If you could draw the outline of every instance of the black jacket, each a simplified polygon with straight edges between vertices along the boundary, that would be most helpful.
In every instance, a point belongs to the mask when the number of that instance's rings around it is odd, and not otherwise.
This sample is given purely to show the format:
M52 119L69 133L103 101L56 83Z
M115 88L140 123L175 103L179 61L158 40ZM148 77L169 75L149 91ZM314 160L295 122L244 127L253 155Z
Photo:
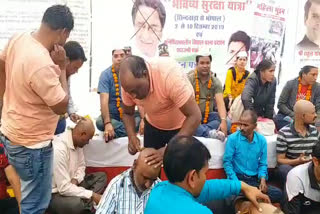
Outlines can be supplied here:
M250 109L254 110L257 112L258 116L267 118L272 119L273 117L275 101L275 100L276 87L277 83L275 78L271 83L268 82L264 84L262 82L259 73L257 75L254 71L247 80L243 91L241 97L243 105L245 110Z

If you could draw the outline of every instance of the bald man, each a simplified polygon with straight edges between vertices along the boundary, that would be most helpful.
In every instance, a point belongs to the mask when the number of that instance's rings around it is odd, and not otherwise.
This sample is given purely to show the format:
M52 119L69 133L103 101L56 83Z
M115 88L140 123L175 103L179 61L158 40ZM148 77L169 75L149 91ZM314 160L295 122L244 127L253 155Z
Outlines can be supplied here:
M283 213L280 209L276 207L271 204L265 203L259 203L260 211L249 201L238 201L235 206L237 214L247 213L254 214L283 214Z
M97 209L96 214L111 214L115 213L120 214L138 214L143 213L151 191L156 184L160 182L158 176L160 172L160 167L157 167L157 165L148 165L146 161L147 157L155 152L155 149L151 148L146 148L140 152L138 159L133 162L133 167L124 172L113 179L112 179L104 193L100 202Z
M283 186L285 184L287 175L290 170L295 166L311 161L310 155L311 155L313 146L315 146L319 141L320 136L318 131L315 126L313 126L317 117L315 106L309 101L303 100L298 100L294 106L294 121L290 124L284 127L278 132L277 143L277 154L278 168L281 181Z
M54 154L53 169L52 196L49 208L50 213L55 214L62 214L69 213L76 214L91 213L94 201L97 205L100 200L102 192L106 184L106 177L105 173L101 172L85 175L85 160L83 152L83 147L88 144L90 139L94 136L95 130L93 123L90 119L83 118L79 121L73 129L68 128L66 132L55 136L53 143Z

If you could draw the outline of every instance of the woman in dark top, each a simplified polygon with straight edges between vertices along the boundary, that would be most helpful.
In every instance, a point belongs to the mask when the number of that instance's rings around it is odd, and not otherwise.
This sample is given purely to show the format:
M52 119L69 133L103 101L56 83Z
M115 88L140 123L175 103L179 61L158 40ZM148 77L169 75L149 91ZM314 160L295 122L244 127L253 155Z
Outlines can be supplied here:
M274 75L275 69L275 64L268 60L262 60L258 65L255 70L246 81L246 84L241 97L243 105L245 110L250 109L255 110L260 118L261 117L272 119L273 117L275 100L276 86L276 80Z

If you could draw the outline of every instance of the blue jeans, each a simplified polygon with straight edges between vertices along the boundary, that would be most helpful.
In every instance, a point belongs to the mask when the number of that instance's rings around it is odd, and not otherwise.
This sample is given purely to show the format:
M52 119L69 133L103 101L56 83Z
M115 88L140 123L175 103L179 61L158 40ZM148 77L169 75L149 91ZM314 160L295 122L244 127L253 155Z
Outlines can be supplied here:
M115 133L115 138L118 138L127 136L126 130L123 121L121 121L114 119L111 118L111 121L110 121L114 129ZM105 127L104 125L104 121L102 117L102 115L101 115L97 118L96 122L96 126L98 130L103 131L104 131ZM135 113L136 130L138 132L141 119L140 118L139 113Z
M56 135L60 134L64 132L66 128L66 119L64 118L60 118L62 119L59 119L54 135Z
M12 145L9 139L7 139L4 135L0 135L0 139L4 146L6 154L8 158L10 164L15 168L17 172L20 177L21 187L21 213L26 214L43 214L47 208L49 204L51 198L52 184L52 175L53 153L52 144L46 147L39 149L29 149L23 146Z
M290 124L290 122L283 119L287 116L280 113L278 113L278 114L274 116L274 120L276 127L277 130L279 130L283 127L289 124Z
M282 191L278 188L270 185L268 185L268 189L267 194L269 197L272 203L280 203L282 199L283 195ZM259 184L258 177L256 176L248 176L240 174L237 174L237 178L241 181L242 181L252 186L259 187L260 183Z
M278 165L278 169L280 184L284 187L285 187L287 176L287 175L289 172L293 167L293 166L285 164L280 164Z
M213 129L217 130L219 128L221 121L218 113L216 112L211 112L208 117L208 122L205 124L200 124L196 131L195 136L202 137L208 137L209 131L213 130ZM229 119L227 119L227 128L229 133L231 127L231 123ZM203 117L202 120L203 122Z

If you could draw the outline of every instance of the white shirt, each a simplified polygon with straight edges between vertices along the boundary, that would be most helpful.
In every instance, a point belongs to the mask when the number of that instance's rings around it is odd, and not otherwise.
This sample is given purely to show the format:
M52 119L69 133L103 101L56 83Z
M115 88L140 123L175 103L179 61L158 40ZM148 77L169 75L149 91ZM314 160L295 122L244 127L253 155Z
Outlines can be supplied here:
M97 209L96 214L143 214L146 205L151 191L154 186L162 180L157 179L150 188L146 190L142 193L141 197L139 197L133 185L131 180L130 173L133 169L129 169L112 179L104 193L100 201Z
M309 162L295 167L291 170L290 171L287 176L286 189L289 201L301 193L302 194L307 198L317 202L320 202L320 190L318 182L317 184L313 173L311 173L309 168L312 163L313 162ZM310 174L313 174L311 177L310 178Z
M84 180L85 172L86 165L85 164L85 160L82 148L75 148L73 142L72 136L72 132L69 128L63 133L55 136L53 142L54 155L53 168L52 193L58 193L64 196L74 196L87 199L91 198L93 193L91 190L87 190L83 187L77 186L71 183L71 179L74 178L80 183Z

